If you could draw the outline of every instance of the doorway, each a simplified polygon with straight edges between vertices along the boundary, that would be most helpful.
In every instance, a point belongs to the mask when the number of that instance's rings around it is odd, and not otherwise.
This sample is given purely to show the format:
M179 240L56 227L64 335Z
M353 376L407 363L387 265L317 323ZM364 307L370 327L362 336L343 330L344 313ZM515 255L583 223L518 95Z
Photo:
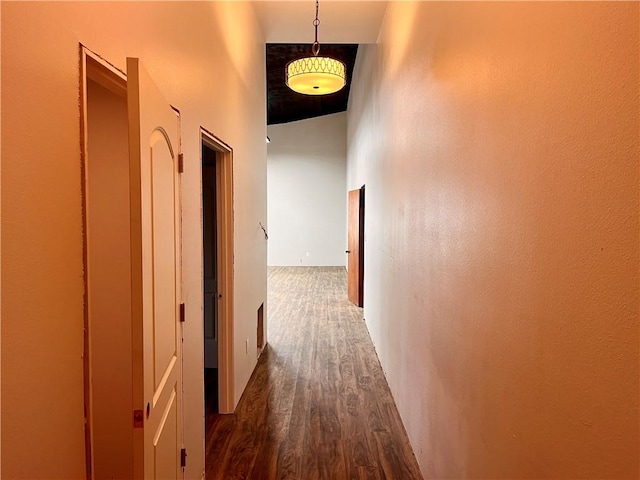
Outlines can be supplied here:
M80 52L81 80L81 118L85 309L84 314L84 357L86 478L178 479L183 475L182 452L182 325L180 319L181 278L180 193L180 113L167 102L137 58L127 58L127 75L82 46Z
M210 415L233 413L234 406L233 357L233 214L232 179L233 160L232 149L205 129L201 129L202 201L202 229L203 249L202 254L203 306L204 367L205 419Z
M218 306L218 243L216 169L216 152L203 143L202 148L203 240L203 256L204 320L205 382L205 402L207 413L219 413L219 390L218 333L219 329Z
M363 307L363 300L364 292L363 288L364 278L364 226L365 204L365 186L363 185L359 190L348 191L348 249L346 252L348 256L348 297L351 302L359 307Z
M133 475L134 455L130 446L132 439L131 424L133 376L132 350L131 240L129 199L130 195L127 91L127 79L125 75L88 50L82 50L83 176L85 308L84 316L85 330L84 382L85 386L85 433L87 478L127 478Z

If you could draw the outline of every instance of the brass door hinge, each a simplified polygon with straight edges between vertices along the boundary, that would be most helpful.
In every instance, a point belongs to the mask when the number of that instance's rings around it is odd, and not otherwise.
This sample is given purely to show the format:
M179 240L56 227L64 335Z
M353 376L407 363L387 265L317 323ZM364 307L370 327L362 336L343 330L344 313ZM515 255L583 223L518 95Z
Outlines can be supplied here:
M179 307L179 321L182 322L180 323L185 322L185 304L183 303L181 303Z
M143 410L134 410L133 415L133 420L134 428L143 428L144 426L144 415Z
M184 154L182 153L181 152L178 156L178 173L184 173Z

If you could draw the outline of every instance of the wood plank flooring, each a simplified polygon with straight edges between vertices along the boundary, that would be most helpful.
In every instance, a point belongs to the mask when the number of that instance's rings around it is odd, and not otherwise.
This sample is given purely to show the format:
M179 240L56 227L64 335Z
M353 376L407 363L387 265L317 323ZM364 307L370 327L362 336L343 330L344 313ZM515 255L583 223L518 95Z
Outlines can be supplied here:
M268 342L234 415L219 415L208 404L206 442L206 476L207 480L254 479L387 479L410 480L422 478L362 316L362 310L349 303L346 294L346 273L343 267L270 267L268 275Z

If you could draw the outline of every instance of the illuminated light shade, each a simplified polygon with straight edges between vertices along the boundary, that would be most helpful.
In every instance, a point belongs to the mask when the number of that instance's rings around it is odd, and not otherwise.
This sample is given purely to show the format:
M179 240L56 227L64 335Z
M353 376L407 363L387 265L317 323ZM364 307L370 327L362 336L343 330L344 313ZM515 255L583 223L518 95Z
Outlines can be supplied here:
M345 86L346 82L346 68L344 63L334 58L314 56L295 60L287 64L286 71L286 85L293 90L299 93L309 95L323 95L337 92Z
M344 63L338 60L328 57L318 56L320 49L320 45L318 41L319 11L319 2L316 0L316 15L313 23L315 30L315 40L312 46L312 56L294 60L288 63L285 70L286 77L285 81L286 85L294 91L298 93L309 95L324 95L334 93L342 89L346 83L346 67Z

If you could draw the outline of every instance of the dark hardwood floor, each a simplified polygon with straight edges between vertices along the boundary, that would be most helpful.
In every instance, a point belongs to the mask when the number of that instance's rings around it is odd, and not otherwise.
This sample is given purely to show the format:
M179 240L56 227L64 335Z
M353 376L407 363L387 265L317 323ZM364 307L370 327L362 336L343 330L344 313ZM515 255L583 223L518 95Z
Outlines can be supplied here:
M346 271L340 267L273 267L269 269L268 326L268 342L234 415L218 415L212 405L207 405L206 479L396 479L409 480L422 478L397 410L362 317L362 310L348 303L346 292Z

